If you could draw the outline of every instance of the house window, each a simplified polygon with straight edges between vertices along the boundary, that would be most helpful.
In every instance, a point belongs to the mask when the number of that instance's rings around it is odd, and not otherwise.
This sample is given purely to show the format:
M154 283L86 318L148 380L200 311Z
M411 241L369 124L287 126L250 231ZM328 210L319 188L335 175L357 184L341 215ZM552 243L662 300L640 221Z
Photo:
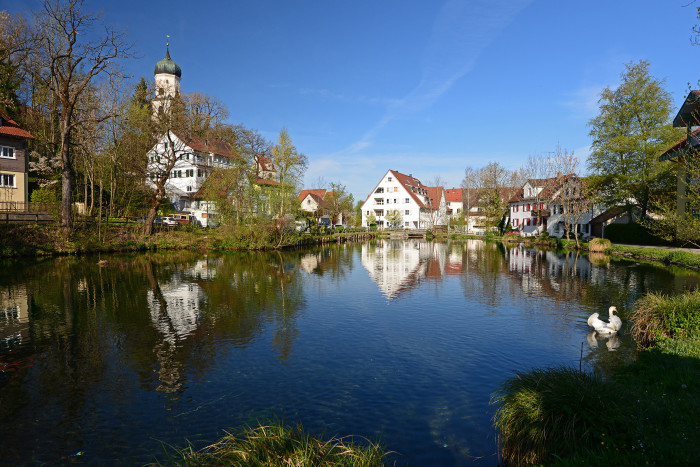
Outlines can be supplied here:
M197 177L202 177L202 173L201 169L197 169Z
M544 209L544 204L542 203L540 203L540 208L541 210Z
M394 204L397 204L397 199L394 199Z
M405 223L405 227L407 227L408 228L410 224L409 223L407 220Z
M187 191L189 192L193 191L191 186L187 186Z
M307 199L307 204L310 205L311 203L311 199Z
M5 187L14 188L16 187L15 182L15 175L13 174L8 174L0 173L0 187Z
M392 182L392 178L390 175L388 178L387 176L387 181L390 182Z
M513 225L516 226L519 224L519 220L518 219L514 219Z
M4 147L0 147L0 157L4 158L8 158L15 159L14 150L15 149L11 147L7 147L3 146Z
M406 204L410 203L410 199L409 198L405 198L405 202Z
M386 199L387 204L391 204L391 199Z
M526 222L528 226L531 225L531 219L529 218L527 218Z
M410 210L405 210L405 215L408 215L406 216L410 215Z

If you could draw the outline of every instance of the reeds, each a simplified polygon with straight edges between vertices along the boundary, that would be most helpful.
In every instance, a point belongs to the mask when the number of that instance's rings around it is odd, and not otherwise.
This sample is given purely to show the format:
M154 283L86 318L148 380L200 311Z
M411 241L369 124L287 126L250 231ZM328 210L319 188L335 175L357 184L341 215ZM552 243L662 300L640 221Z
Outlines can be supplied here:
M356 444L352 438L335 438L324 440L306 433L300 425L293 428L279 423L246 428L238 435L228 434L215 443L199 451L187 450L178 451L177 456L170 455L170 464L185 466L267 466L271 467L308 466L347 466L360 467L381 466L387 453L377 444L369 442L365 445Z
M607 239L597 238L593 238L588 244L588 248L590 252L601 253L610 250L612 246L611 241Z
M700 291L696 291L674 296L666 296L656 293L650 293L638 300L632 313L633 326L631 332L636 342L643 347L651 346L659 339L687 337L700 334Z
M596 374L583 373L568 366L544 369L535 369L525 373L520 373L505 382L493 396L491 402L497 406L494 418L502 460L506 465L534 465L551 463L555 457L568 456L587 446L595 447L602 435L621 422L615 414L619 414L620 396L615 385L602 381Z

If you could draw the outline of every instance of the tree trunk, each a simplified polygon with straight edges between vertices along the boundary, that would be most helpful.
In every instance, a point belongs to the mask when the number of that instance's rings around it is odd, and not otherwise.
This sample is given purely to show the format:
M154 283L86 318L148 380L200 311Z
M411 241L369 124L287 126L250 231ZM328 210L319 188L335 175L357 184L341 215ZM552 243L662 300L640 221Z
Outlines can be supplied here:
M61 225L63 229L69 231L73 226L71 209L72 205L72 189L74 179L69 150L70 142L70 129L66 122L62 122L61 141L61 149L60 149L62 165L62 190L61 213Z

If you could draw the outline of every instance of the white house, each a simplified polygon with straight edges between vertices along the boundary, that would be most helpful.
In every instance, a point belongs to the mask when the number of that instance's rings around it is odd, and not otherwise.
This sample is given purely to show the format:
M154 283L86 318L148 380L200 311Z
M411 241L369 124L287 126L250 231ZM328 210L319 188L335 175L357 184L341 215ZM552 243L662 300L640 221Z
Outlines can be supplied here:
M400 215L400 225L407 229L424 229L431 228L436 225L446 225L446 220L447 213L445 195L443 187L428 187L412 176L403 174L394 170L389 170L376 185L362 206L362 226L368 226L368 218L373 213L376 225L380 228L391 227L386 215L391 211L397 210Z
M155 187L154 181L169 166L172 159L176 159L165 186L169 199L176 210L183 210L192 207L192 199L212 171L219 168L224 169L233 167L237 163L242 162L229 145L222 141L195 137L181 138L170 130L169 135L163 135L157 144L148 152L147 182L150 186Z
M577 199L580 182L580 178L572 174L544 179L528 179L524 185L510 200L510 222L512 227L527 236L539 235L546 231L550 235L562 238L565 233L567 225L571 233L575 230L579 233L586 235L591 235L590 220L602 211L601 207L594 205L588 205L584 202Z

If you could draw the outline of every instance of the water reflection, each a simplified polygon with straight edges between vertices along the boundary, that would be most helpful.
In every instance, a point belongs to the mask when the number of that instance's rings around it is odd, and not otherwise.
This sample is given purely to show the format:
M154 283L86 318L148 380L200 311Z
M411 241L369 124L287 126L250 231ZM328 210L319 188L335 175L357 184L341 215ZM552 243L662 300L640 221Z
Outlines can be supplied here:
M433 242L385 240L352 245L342 244L288 252L247 252L205 256L184 252L110 257L101 267L95 257L6 262L0 270L0 447L3 463L63 463L73 453L85 451L84 461L91 464L146 463L161 449L159 439L179 445L196 435L208 442L224 428L256 420L261 413L282 416L315 429L382 438L414 464L463 464L494 452L488 396L512 371L547 364L585 365L605 373L629 359L635 348L627 331L627 315L637 297L651 290L669 293L695 288L700 284L697 273L641 264L485 242ZM593 311L603 312L614 303L626 322L620 335L604 338L590 334L586 319ZM123 459L126 447L133 458Z

